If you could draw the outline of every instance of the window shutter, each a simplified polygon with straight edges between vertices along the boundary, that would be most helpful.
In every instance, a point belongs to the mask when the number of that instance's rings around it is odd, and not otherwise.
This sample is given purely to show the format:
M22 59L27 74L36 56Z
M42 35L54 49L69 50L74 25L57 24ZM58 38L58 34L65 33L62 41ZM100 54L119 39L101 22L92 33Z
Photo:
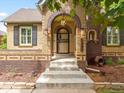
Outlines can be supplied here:
M102 45L105 46L106 46L107 42L107 36L106 31L105 29L102 33Z
M33 26L32 29L32 44L33 46L37 46L37 26Z
M124 45L124 30L121 30L120 33L120 45Z
M14 46L18 46L19 44L19 26L14 26Z

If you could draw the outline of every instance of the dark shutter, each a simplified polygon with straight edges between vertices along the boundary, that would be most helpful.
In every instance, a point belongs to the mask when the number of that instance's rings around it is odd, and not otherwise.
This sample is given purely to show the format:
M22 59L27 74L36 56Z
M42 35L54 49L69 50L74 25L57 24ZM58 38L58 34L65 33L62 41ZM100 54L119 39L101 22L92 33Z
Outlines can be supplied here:
M32 29L32 44L33 46L37 46L37 26L33 26Z
M19 26L14 26L14 46L18 46L19 44Z
M124 45L124 30L120 30L120 45Z
M106 31L105 29L102 33L102 45L105 46L106 46L107 42L107 36Z

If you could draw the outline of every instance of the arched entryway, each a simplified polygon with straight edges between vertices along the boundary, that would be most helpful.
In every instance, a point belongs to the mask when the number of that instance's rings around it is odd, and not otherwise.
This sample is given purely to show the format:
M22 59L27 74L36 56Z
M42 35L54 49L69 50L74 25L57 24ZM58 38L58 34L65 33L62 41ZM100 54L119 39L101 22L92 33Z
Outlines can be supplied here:
M61 54L71 54L75 55L76 47L76 25L73 19L74 18L72 18L68 15L60 15L56 17L55 17L54 21L53 19L51 26L52 24L51 29L51 49L52 55Z
M81 28L81 22L78 16L73 16L75 17L70 16L70 14L59 12L53 14L49 17L48 21L48 25L47 26L49 34L49 42L48 40L50 47L50 49L49 47L52 57L54 57L59 54L63 54L74 55L77 59L79 61L85 60L85 49L84 52L80 50L82 49L81 46L81 31L84 31ZM81 56L84 55L84 57ZM61 31L62 30L64 31Z
M70 50L70 34L68 30L69 29L64 28L60 28L60 30L59 28L56 35L57 37L57 42L56 40L57 50L57 54L69 54Z

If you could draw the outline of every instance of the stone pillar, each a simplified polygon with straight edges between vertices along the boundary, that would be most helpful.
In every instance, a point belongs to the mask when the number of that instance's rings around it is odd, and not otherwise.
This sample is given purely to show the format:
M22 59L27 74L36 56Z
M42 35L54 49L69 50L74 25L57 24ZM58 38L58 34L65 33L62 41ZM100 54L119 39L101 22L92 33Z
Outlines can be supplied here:
M52 45L51 47L52 44L51 39L52 41L51 35L52 37L51 33L51 29L49 28L47 32L47 43L48 53L47 53L49 57L48 56L48 60L51 60L52 58L52 49L51 51L52 47L51 49Z
M83 54L81 50L81 29L77 28L76 29L76 55L77 61L83 61L82 56Z
M83 61L86 61L86 48L87 44L86 37L86 31L84 30L81 31L81 36L83 40L83 49L82 47L83 51Z

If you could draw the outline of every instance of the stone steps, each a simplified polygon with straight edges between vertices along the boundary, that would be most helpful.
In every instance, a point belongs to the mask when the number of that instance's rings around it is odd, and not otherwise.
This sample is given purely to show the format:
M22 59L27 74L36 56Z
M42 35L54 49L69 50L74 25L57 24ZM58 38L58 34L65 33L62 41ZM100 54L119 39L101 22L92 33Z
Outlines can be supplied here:
M43 73L41 74L43 75L47 73L48 74L84 74L86 73L82 72L82 70L78 69L81 71L49 71L47 70Z
M82 78L60 78L62 79L58 78L60 79L52 78L42 78L38 81L37 82L36 87L41 89L42 87L42 89L47 88L71 88L86 89L93 89L94 83L93 85L93 81L92 84L90 80L89 82L87 79L82 80Z
M46 74L48 73L42 75L43 78L57 78L55 79L60 78L88 78L84 75L80 74Z
M97 93L92 89L78 89L74 88L72 89L68 88L64 89L66 88L58 89L59 88L54 89L50 88L51 89L36 89L31 93Z
M79 71L79 69L74 67L66 68L68 67L59 68L61 67L50 67L49 70L52 71Z
M69 68L70 67L74 67L78 68L79 67L75 64L50 64L50 67L61 67L59 68L65 67Z
M60 65L64 64L69 65L76 65L77 63L73 61L63 62L59 61L61 62L51 62L51 64L55 64Z
M40 89L49 88L73 88L71 89L75 88L80 89L78 88L83 89L93 89L94 84L93 83L93 82L89 77L88 75L78 68L77 63L76 63L74 58L67 58L65 59L61 59L55 60L50 62L50 65L48 69L43 73L41 75L37 81L36 82L36 87Z

